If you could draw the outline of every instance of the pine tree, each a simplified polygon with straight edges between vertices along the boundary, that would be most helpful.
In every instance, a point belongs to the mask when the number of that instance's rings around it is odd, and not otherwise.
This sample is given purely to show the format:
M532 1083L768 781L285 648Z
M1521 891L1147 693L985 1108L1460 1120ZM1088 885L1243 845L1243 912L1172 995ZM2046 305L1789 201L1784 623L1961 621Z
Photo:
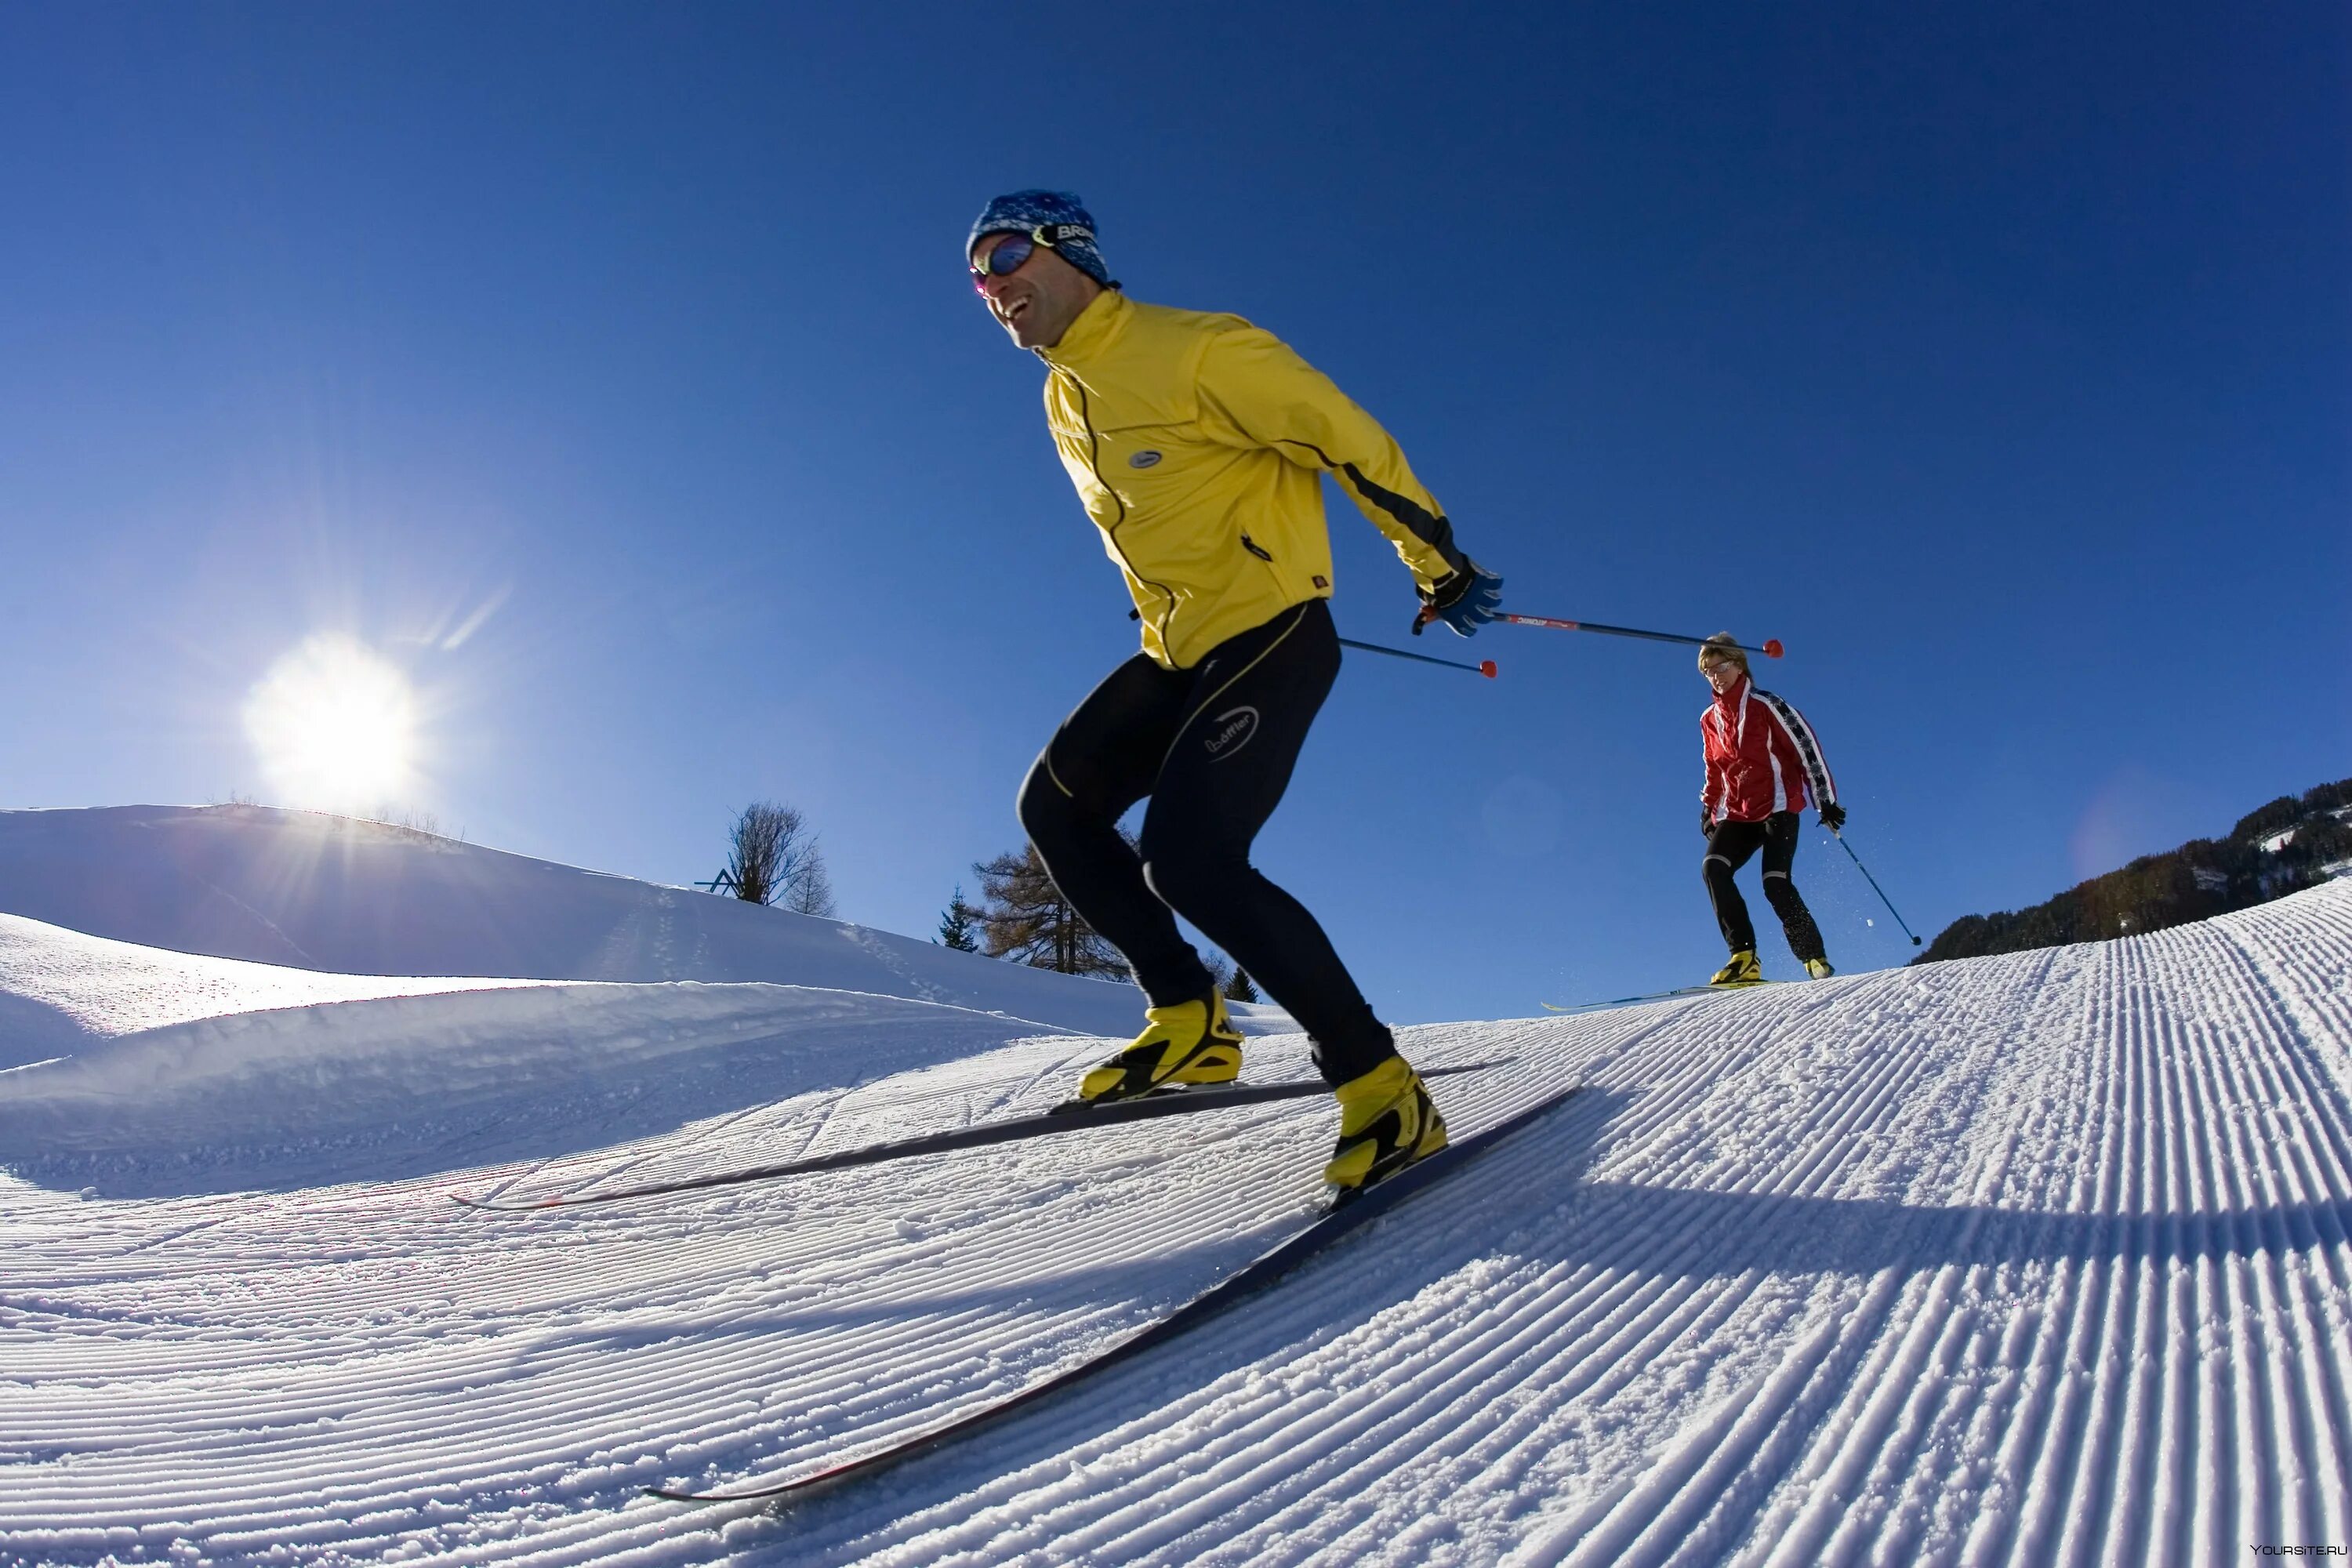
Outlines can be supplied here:
M1232 977L1223 987L1223 994L1229 1002L1254 1003L1261 1000L1259 992L1246 971L1236 965L1234 970Z
M1115 948L1091 928L1062 897L1032 847L973 865L980 880L984 901L974 912L981 928L982 949L988 956L1011 958L1033 966L1077 974L1126 976L1129 968Z
M959 884L940 919L938 942L950 949L964 952L977 952L980 944L975 931L978 912L963 900Z

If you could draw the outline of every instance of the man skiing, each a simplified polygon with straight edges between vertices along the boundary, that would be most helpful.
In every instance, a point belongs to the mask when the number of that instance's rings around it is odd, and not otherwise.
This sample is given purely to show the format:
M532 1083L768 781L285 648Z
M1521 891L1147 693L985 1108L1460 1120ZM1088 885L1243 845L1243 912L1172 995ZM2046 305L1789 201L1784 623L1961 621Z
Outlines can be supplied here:
M1731 958L1708 984L1721 988L1763 983L1753 927L1733 875L1761 847L1764 888L1793 952L1813 979L1832 974L1818 928L1790 878L1799 834L1798 814L1807 805L1809 785L1822 823L1835 832L1846 819L1819 742L1806 721L1789 702L1752 684L1746 654L1726 632L1702 644L1697 667L1716 694L1701 718L1706 772L1702 829L1709 840L1702 871Z
M1177 911L1210 936L1311 1035L1316 1063L1340 1102L1341 1131L1325 1179L1342 1190L1365 1186L1445 1146L1444 1123L1311 913L1249 864L1250 845L1283 795L1312 721L1339 672L1340 651L1328 605L1333 574L1319 483L1330 472L1392 543L1413 575L1427 619L1468 637L1498 610L1500 580L1459 551L1448 521L1387 432L1280 341L1240 318L1133 302L1107 272L1091 216L1071 195L1027 189L990 201L967 237L973 286L1013 341L1045 363L1045 416L1059 456L1128 584L1143 650L1113 670L1063 723L1031 769L1018 796L1021 824L1064 898L1127 959L1145 994L1147 1026L1129 1047L1084 1076L1080 1098L1103 1102L1238 1076L1243 1042L1204 964L1176 927ZM1115 824L1145 795L1151 800L1133 849Z

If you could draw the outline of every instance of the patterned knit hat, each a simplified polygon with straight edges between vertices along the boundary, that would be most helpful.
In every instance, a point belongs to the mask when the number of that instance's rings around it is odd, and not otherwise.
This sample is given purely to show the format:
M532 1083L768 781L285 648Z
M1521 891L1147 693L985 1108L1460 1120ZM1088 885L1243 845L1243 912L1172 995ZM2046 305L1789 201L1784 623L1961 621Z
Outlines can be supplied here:
M1013 232L1043 237L1058 256L1108 289L1120 287L1110 276L1096 243L1094 220L1075 194L1033 189L1002 195L990 201L973 225L966 243L966 258L981 238L991 234Z

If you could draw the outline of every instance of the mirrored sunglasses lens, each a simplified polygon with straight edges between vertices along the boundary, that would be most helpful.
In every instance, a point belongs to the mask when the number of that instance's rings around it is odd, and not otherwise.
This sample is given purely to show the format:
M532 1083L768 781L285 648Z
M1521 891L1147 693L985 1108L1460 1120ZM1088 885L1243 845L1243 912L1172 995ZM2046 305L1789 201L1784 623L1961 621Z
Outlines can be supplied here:
M1029 258L1034 248L1034 241L1027 236L1012 233L997 243L976 268L975 271L984 270L987 274L1001 277L1014 271Z

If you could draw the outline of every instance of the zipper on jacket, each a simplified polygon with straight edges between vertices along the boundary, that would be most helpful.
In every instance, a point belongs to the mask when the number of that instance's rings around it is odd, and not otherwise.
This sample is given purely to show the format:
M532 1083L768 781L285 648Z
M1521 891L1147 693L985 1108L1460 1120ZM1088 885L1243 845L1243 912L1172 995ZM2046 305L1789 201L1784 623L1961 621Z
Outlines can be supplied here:
M1127 505L1103 476L1099 468L1098 437L1091 423L1090 401L1083 383L1073 374L1070 378L1079 395L1081 418L1088 437L1089 466L1097 482L1113 500L1118 510L1118 518L1106 532L1124 566L1136 577L1164 595L1168 600L1168 611L1159 624L1164 651L1168 646L1167 626L1176 605L1176 595L1167 586L1142 576L1118 541L1116 530L1127 520Z
M1274 561L1273 555L1255 542L1245 531L1240 535L1240 541L1246 551L1262 561L1270 563Z

